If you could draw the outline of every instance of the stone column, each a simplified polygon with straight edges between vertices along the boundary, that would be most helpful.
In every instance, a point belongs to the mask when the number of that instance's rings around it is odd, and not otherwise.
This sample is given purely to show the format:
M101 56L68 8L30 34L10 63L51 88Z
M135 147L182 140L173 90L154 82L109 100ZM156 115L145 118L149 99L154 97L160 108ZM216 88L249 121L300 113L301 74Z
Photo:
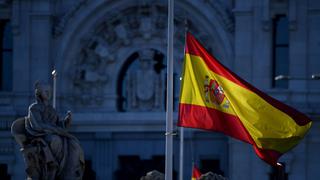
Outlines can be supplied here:
M236 140L229 138L229 179L246 180L255 180L252 176L252 166L253 168L252 161L252 156L253 150L251 146L246 143Z
M29 13L29 22L28 24L30 32L29 34L30 38L28 43L29 47L30 55L30 60L29 64L31 64L30 71L31 75L30 79L30 83L34 83L36 80L40 80L44 81L51 82L51 72L52 68L51 57L51 49L52 31L51 0L33 0L31 5L31 9Z
M252 75L253 73L252 81L253 85L263 90L267 89L271 87L272 78L272 56L271 58L272 52L272 29L271 25L272 23L270 15L270 9L269 0L264 0L260 1L254 1L254 12L255 16L253 18L253 30L254 34L252 43L253 48L252 52L253 54Z
M290 75L296 77L300 77L304 78L306 77L310 78L307 72L307 40L306 42L307 36L307 17L306 19L307 13L307 5L304 1L300 1L293 0L289 1L289 13L288 11L289 23L289 63L290 67L289 68ZM290 80L289 83L289 88L296 92L304 92L307 87L306 85L307 81L303 80ZM295 97L299 99L305 99L305 94L296 94Z
M308 164L306 164L306 179L314 179L317 174L319 174L319 166L320 158L319 154L320 144L320 132L318 128L320 124L319 121L317 122L313 122L313 124L308 134L305 138L307 140L305 140L307 145L305 154L302 155L305 156L306 156Z
M253 34L253 4L251 0L243 0L239 1L235 1L235 7L234 11L235 19L235 55L234 68L235 72L242 78L250 82L252 79L253 74L252 69L253 68L252 64ZM229 179L248 180L252 180L252 175L245 172L251 172L252 162L250 152L251 154L250 146L242 142L229 138Z
M31 40L29 34L30 33L29 28L29 18L28 14L31 1L26 1L14 0L12 3L12 16L11 21L13 37L13 55L12 59L13 63L12 62L13 68L13 81L12 83L14 95L13 98L13 103L17 111L25 113L25 107L28 106L29 100L30 91L33 89L30 83L30 56L29 45Z
M289 173L288 175L288 179L292 180L307 179L305 178L309 175L307 174L308 168L308 163L307 158L308 156L307 151L307 147L306 138L305 138L291 151L292 153L290 160L291 159L288 164L289 164L289 169L287 169L285 170Z
M320 28L320 1L314 0L310 0L308 4L308 7L303 6L305 11L307 7L307 12L302 12L308 14L307 20L306 18L303 19L307 21L305 25L301 25L302 26L301 28L308 28L304 30L306 30L307 37L306 35L307 40L303 42L306 42L307 50L306 60L303 62L307 62L307 74L310 78L311 73L315 73L319 74L320 72L320 38L319 34ZM320 81L318 80L316 81L309 81L307 85L307 89L309 89L313 91L318 91L319 93L320 85ZM314 99L317 99L319 103L320 98L314 98L309 100L314 102ZM302 2L298 1L300 2L298 3L304 3ZM316 104L315 102L312 103Z
M111 133L104 133L100 132L102 133L96 133L95 136L96 140L95 141L94 153L95 151L93 163L94 162L93 166L95 171L96 171L96 176L97 180L112 179L113 175L111 165L111 161L113 160L109 159L112 157L111 150Z
M234 68L236 73L241 77L250 82L252 79L253 74L252 71L252 63L253 36L256 32L253 32L253 15L252 0L243 0L241 1L235 1L236 5L234 10L235 20L235 57Z

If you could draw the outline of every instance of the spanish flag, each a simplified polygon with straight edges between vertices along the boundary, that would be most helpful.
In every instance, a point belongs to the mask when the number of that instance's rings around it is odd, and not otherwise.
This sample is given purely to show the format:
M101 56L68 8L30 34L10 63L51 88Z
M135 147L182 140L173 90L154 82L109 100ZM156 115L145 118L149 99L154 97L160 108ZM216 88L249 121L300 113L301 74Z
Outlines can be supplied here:
M199 180L200 176L201 178L201 173L199 169L198 170L197 166L193 165L192 173L192 177L191 180Z
M178 126L202 129L212 131L218 131L235 138L253 145L254 150L259 157L271 165L276 165L278 160L281 155L296 146L310 128L312 123L310 119L303 114L292 108L267 95L239 77L220 63L211 55L206 50L190 33L187 33L186 38L184 67L181 85Z

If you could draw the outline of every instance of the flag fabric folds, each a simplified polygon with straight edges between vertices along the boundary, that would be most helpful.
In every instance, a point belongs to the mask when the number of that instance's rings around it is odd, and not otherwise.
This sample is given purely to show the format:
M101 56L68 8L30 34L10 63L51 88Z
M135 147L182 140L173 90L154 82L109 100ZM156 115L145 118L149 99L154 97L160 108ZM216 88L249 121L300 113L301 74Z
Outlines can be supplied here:
M212 131L218 131L237 139L252 144L257 155L266 162L272 165L276 165L280 156L297 145L307 132L312 123L308 117L294 109L267 95L242 79L220 63L211 55L205 49L190 33L187 33L186 38L184 67L181 85L179 108L179 117L178 126L202 129Z
M201 173L199 169L198 169L196 165L193 165L192 172L192 176L191 180L199 180L200 176L201 178Z

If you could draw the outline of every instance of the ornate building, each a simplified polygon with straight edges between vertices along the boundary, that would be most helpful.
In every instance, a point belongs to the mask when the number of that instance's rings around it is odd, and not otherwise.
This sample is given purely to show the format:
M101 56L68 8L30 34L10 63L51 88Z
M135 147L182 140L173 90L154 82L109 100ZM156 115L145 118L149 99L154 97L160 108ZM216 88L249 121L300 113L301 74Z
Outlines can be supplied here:
M153 169L164 172L165 135L166 50L167 16L167 0L55 0L0 0L0 147L0 179L20 180L25 177L23 160L17 145L10 134L10 126L13 120L26 115L28 105L33 102L33 85L36 79L52 83L51 70L57 69L57 109L62 115L68 110L73 111L74 119L71 130L80 140L84 150L87 164L85 176L91 179L137 179ZM316 0L237 0L175 0L174 65L174 106L176 112L179 98L179 80L183 59L184 34L186 21L190 31L225 65L249 82L276 98L295 107L312 118L314 122L312 129L299 145L280 159L286 167L284 172L278 172L257 158L250 146L221 134L197 130L186 130L185 143L184 176L190 178L192 159L198 164L203 172L211 171L222 174L231 179L253 179L270 180L282 173L285 179L314 179L319 175L320 159L320 133L319 129L320 111L320 81L312 80L311 75L320 73L320 2ZM174 139L174 172L177 177L179 157L179 137ZM281 74L292 76L289 80L275 81L274 77Z

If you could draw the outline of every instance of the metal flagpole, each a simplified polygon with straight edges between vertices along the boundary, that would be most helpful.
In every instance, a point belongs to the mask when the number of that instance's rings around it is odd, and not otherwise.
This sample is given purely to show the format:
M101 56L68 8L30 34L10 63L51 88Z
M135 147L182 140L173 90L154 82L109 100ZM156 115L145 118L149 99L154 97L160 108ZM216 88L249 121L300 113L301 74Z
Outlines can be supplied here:
M182 126L180 129L180 155L179 170L179 180L183 180L183 167L184 151L184 129Z
M167 95L166 99L167 103L166 108L167 106L166 115L166 148L165 169L165 180L172 180L172 176L173 166L172 167L173 161L173 108L173 35L174 23L173 19L174 15L174 0L168 0L168 25L167 46Z
M53 108L56 108L56 83L57 71L55 69L52 71L53 81L53 102L52 100L53 104Z
M183 180L183 171L184 155L184 128L182 127L180 127L180 153L179 170L179 180ZM185 21L185 38L188 30L188 22L186 18ZM185 48L184 50L184 56L185 54ZM181 76L180 79L181 81Z

